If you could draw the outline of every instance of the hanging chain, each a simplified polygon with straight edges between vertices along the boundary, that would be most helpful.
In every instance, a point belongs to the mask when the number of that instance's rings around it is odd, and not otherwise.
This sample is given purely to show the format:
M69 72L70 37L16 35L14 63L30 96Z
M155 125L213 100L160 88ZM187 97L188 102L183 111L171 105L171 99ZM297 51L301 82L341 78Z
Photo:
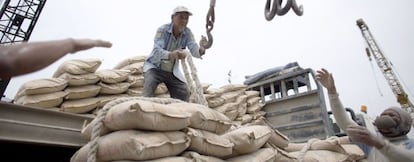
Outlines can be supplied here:
M265 17L267 21L271 21L274 17L276 15L282 16L286 14L290 9L291 8L297 14L295 15L302 16L303 14L303 6L301 5L298 7L296 0L287 0L286 4L283 8L282 5L281 7L283 0L274 0L272 4L272 0L267 0L265 6Z
M214 26L215 18L215 14L214 9L216 1L214 0L210 0L210 7L207 14L206 19L206 28L207 38L208 42L207 43L204 47L205 49L209 49L212 46L213 42L213 37L211 33L212 30Z

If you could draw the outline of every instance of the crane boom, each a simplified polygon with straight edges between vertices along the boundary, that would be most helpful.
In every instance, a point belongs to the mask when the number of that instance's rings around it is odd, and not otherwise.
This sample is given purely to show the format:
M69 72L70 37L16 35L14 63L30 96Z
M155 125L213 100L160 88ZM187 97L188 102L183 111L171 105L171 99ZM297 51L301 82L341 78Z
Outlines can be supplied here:
M369 58L372 54L376 62L388 83L397 99L397 102L402 106L400 107L406 110L406 111L410 113L411 117L414 118L414 107L412 103L409 99L402 86L395 74L392 68L391 64L379 48L368 27L363 20L364 19L358 19L356 22L358 27L359 27L363 36L365 40L368 45L368 47L366 50Z

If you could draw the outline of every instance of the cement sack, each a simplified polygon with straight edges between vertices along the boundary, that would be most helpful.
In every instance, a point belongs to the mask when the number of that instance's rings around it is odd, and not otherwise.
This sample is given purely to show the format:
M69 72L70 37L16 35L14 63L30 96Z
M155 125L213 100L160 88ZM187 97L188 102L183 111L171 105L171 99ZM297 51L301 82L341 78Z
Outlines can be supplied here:
M104 119L104 124L112 130L137 129L143 130L164 131L169 131L180 130L190 125L190 119L192 114L188 112L184 109L173 106L147 101L136 100L130 100L113 106L107 113Z
M130 96L143 96L143 87L135 87L131 88L131 87L125 92Z
M114 68L115 69L121 69L121 68L134 63L140 62L144 62L147 57L148 56L142 55L138 55L140 56L135 56L127 58L118 63Z
M104 107L105 105L105 104L118 98L124 97L128 97L128 94L116 94L114 95L99 95L96 97L94 98L97 98L99 101L97 107L99 109Z
M233 152L231 156L226 157L226 158L230 158L235 157L239 155L246 154L254 152L260 148L267 142L271 135L271 130L269 127L265 126L256 125L252 125L250 126L245 126L239 127L235 129L225 133L226 134L221 135L221 137L228 139L234 144L233 148Z
M225 103L231 103L236 101L237 97L244 94L244 90L239 90L235 91L231 91L223 93L220 97L221 98L223 98Z
M185 128L183 131L187 133L191 140L191 143L188 149L188 150L197 152L198 153L205 155L219 157L219 158L223 158L232 154L232 149L234 145L234 144L229 141L228 139L222 138L218 135L214 133L212 133L208 131L200 130L189 128Z
M58 78L46 78L44 79L37 79L26 82L20 87L16 94L15 98L17 98L24 95L30 95L45 94L62 91L66 88L68 84L66 80Z
M226 103L217 107L211 108L219 112L223 113L232 111L236 111L238 112L238 108L239 104L238 103L234 103L235 102L231 103ZM237 113L238 116L239 113Z
M64 89L64 93L65 92L68 94L65 96L65 100L73 100L80 99L91 98L96 96L99 94L101 87L97 85L83 85L85 86L68 87Z
M111 84L107 84L102 82L99 82L98 85L101 86L101 89L99 94L104 95L110 95L119 94L123 93L127 91L130 85L131 84L127 82L115 83Z
M144 76L142 75L129 75L127 80L130 84L131 82L131 84L130 88L143 87L144 81Z
M61 111L66 112L74 113L78 114L87 113L97 108L98 102L99 104L99 99L95 98L86 98L86 99L68 100L64 101L60 107Z
M252 120L252 116L247 114L244 115L236 118L235 121L241 121L241 125L243 125L247 123L250 123Z
M208 99L206 97L206 99L208 103L208 106L211 108L215 108L224 104L225 103L225 99L220 97L216 97Z
M82 74L77 75L66 73L64 73L59 76L56 78L60 78L65 80L68 82L68 86L76 86L89 85L93 85L100 81L100 80L99 76L94 73Z
M86 59L75 59L66 61L60 65L53 75L54 79L55 78L63 74L64 73L68 73L78 75L91 73L95 73L97 69L98 69L102 62L101 59L97 58L90 58Z
M347 155L331 151L325 150L309 150L305 152L298 151L294 152L290 152L288 153L289 155L294 157L305 162L349 162L347 159L348 156Z
M221 134L229 130L232 124L230 123L232 122L228 117L221 113L213 109L211 109L203 105L192 103L183 102L179 103L172 103L168 105L175 107L184 111L191 114L191 118L189 127L209 131L217 134Z
M247 85L241 84L229 84L225 85L219 88L222 89L224 93L229 92L243 90L241 91L245 91L247 87Z
M15 99L14 103L23 105L30 106L45 108L52 108L59 107L59 105L63 102L63 98L68 94L60 90L60 92L54 92L46 94L31 95L27 95L21 96L16 99Z
M231 159L226 159L227 162L274 162L277 154L277 152L275 149L271 148L262 148L252 153L247 154L236 157L230 158Z
M247 101L247 106L250 107L253 105L258 104L261 99L260 97L250 97L252 98L248 98Z
M264 106L264 104L260 103L256 103L247 107L247 113L249 114L253 114L258 112L261 111Z
M191 159L186 157L165 157L163 158L156 159L150 160L145 160L141 161L143 160L137 161L128 160L110 161L113 162L195 162Z
M143 68L144 62L135 62L137 63L133 63L129 65L127 65L125 66L120 68L120 70L127 70L131 71L131 74L138 75L139 75L143 74Z
M290 145L288 144L293 144L289 142L289 138L285 135L276 129L274 129L264 121L266 119L262 117L258 119L257 119L255 123L254 124L253 122L246 125L258 125L267 126L271 131L271 135L268 141L267 142L274 146L279 147L277 148L282 148L284 149Z
M344 153L346 152L337 139L337 138L332 137L324 140L322 140L314 138L313 139L309 139L308 142L302 143L289 143L289 145L285 150L289 152L299 151L303 149L305 147L309 147L309 150L327 150L340 153Z
M260 92L255 90L246 90L245 93L247 96L247 98L258 97L260 97Z
M163 132L150 132L134 130L123 130L119 131L116 131L101 137L98 140L98 146L96 156L97 162L111 161L118 160L150 160L162 158L171 156L175 156L179 154L188 148L190 141L189 137L184 133L179 131ZM71 158L70 162L82 162L87 161L87 158L91 143L86 144L74 154Z
M113 69L103 69L105 70L100 70L94 73L97 74L99 77L101 82L108 84L119 83L123 82L127 80L129 75L131 74L131 71L127 70Z
M251 115L253 120L259 119L265 116L266 114L266 112L264 111L259 111L257 112L252 114L248 114Z
M182 156L185 157L189 158L193 160L193 162L225 162L224 160L211 156L202 155L196 152L192 151L184 151L186 152L182 153Z
M226 115L230 120L234 120L238 117L239 113L240 112L236 109L237 110L233 110L225 112L224 111L224 115Z

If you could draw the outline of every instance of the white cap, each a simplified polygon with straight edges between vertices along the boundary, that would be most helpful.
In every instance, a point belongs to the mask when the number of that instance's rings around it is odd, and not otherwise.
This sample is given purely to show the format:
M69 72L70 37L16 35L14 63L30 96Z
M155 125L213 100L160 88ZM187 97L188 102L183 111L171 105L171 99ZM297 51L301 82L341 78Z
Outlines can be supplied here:
M174 15L179 12L187 12L191 17L192 14L188 9L187 7L183 6L177 6L173 11L172 15Z

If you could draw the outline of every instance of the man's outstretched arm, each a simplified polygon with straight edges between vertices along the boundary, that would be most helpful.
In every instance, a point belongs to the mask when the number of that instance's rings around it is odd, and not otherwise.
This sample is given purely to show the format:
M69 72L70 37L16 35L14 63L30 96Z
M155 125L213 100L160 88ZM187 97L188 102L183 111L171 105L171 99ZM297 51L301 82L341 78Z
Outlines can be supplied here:
M79 51L86 50L96 47L101 47L110 48L112 45L112 43L107 41L102 40L84 39L77 39L69 38L67 39L57 40L37 42L27 42L16 44L0 46L0 78L4 78L16 76L25 74L33 72L41 69L53 63L59 59L67 54L71 53L75 53Z

